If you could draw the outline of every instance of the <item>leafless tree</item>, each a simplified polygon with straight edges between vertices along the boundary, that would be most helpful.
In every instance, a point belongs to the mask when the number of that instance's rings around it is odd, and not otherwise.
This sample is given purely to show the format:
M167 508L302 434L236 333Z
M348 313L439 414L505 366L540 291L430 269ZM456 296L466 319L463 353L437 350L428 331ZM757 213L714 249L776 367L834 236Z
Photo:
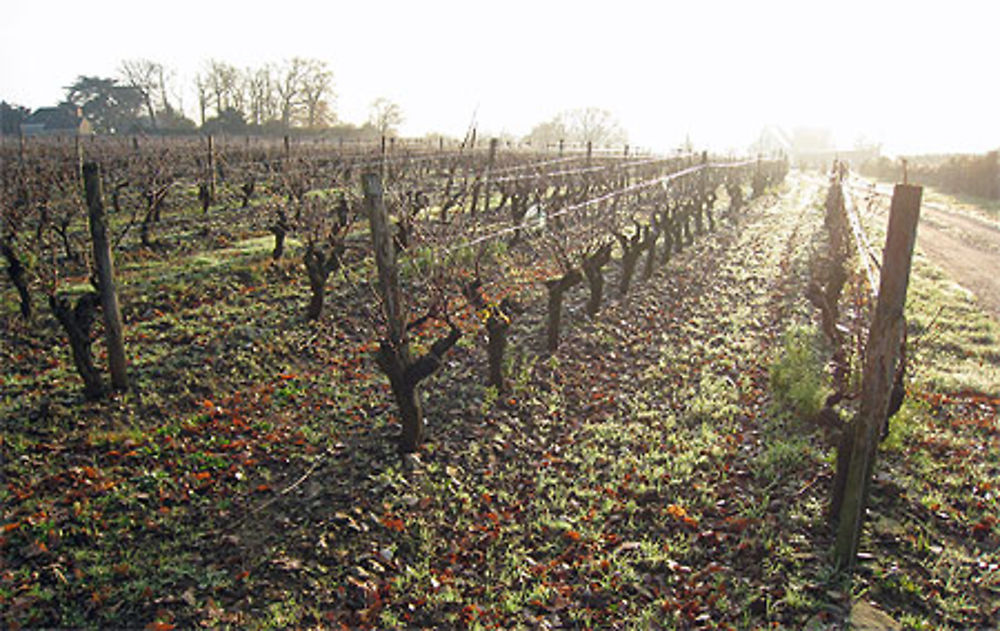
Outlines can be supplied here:
M302 80L306 73L308 64L307 60L299 57L293 57L282 64L276 72L275 91L278 98L278 108L281 122L284 127L290 127L297 108L301 105L302 89Z
M231 108L241 110L243 98L239 70L234 66L225 62L213 59L208 61L205 77L208 93L214 100L217 115Z
M597 107L588 107L564 111L548 121L536 125L526 139L533 144L543 147L564 140L568 142L583 145L590 143L594 146L603 146L627 143L627 134L611 112Z
M135 59L122 61L119 71L124 83L138 90L141 95L153 129L157 128L156 109L154 101L159 100L165 105L164 110L169 107L166 102L165 85L165 73L163 65L147 59Z
M195 78L195 85L198 97L199 115L199 124L203 126L205 124L207 116L206 115L208 105L209 93L209 83L207 78L199 73Z
M273 117L276 111L274 89L274 79L271 65L265 65L259 68L247 68L244 72L244 81L247 90L248 104L248 122L254 125L260 125Z
M309 129L321 126L329 121L323 119L330 117L329 100L333 97L332 84L333 75L326 62L318 59L308 59L306 63L300 83L302 105L305 107L306 125Z
M572 138L576 141L584 144L591 143L596 146L602 145L621 144L627 142L627 134L609 110L593 107L589 107L574 110L564 113L565 123L569 130Z
M374 100L370 107L369 121L378 131L380 135L384 136L394 134L397 126L403 122L403 115L400 106L394 102L384 97L380 97Z

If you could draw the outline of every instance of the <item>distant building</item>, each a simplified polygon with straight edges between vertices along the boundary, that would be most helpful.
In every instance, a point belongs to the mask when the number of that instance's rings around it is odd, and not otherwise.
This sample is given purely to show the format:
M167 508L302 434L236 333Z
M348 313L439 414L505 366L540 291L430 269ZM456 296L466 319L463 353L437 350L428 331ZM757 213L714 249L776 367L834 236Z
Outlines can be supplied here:
M20 126L21 133L26 136L76 136L91 135L93 131L92 124L82 114L81 109L73 106L59 106L53 107L41 108L32 113Z
M792 152L793 144L792 137L782 128L775 126L764 126L758 139L750 148L751 155L757 155L770 156L782 154L788 155Z
M751 154L759 154L767 156L780 154L787 155L794 166L813 168L829 168L835 159L845 161L856 167L868 160L880 157L880 147L876 145L846 149L837 149L829 129L820 127L797 127L790 133L777 126L767 126L762 129L759 139L750 148Z

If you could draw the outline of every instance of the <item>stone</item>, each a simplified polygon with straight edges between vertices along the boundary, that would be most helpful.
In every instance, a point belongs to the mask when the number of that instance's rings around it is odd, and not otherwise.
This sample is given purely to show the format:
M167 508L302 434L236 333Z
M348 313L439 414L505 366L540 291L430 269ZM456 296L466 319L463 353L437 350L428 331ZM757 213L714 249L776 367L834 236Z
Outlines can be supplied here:
M902 626L887 614L876 607L864 601L856 601L852 605L847 628L856 631L902 631Z

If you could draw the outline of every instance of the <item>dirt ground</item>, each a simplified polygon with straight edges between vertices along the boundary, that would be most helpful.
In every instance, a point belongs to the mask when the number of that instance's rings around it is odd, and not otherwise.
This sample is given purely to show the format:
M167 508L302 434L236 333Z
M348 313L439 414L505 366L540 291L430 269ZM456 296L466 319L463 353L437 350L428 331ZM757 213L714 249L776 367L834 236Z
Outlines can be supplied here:
M922 205L917 235L917 247L959 284L974 294L985 311L1000 322L1000 225L987 219L952 209L943 204L925 201ZM876 191L880 194L892 196L892 185L876 184ZM863 190L872 185L866 181Z

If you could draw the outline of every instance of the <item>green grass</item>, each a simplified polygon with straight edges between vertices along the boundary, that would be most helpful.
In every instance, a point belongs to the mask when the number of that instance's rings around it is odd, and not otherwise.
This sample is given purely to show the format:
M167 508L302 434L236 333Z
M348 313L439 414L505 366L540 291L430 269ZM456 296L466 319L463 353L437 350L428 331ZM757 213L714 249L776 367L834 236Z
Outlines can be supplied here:
M817 349L822 346L818 332L812 327L793 327L785 331L781 353L770 366L770 386L778 401L801 420L807 421L812 419L818 414L831 390L826 384L827 379L821 357Z
M873 599L894 612L905 628L926 629L975 627L973 620L991 619L995 625L1000 598L995 590L981 592L969 585L996 584L998 573L988 568L1000 564L1000 530L995 522L1000 509L992 481L1000 464L1000 325L978 308L973 297L918 251L914 258L907 299L908 343L907 401L890 423L889 436L882 444L871 508L873 518L862 543L862 550L893 550L888 559L878 553L855 586L855 595ZM870 221L873 243L885 240L881 221ZM925 198L936 200L933 192Z
M974 298L965 290L953 282L923 256L915 257L914 270L907 299L907 311L910 344L914 350L912 362L914 367L913 382L931 391L948 392L967 390L1000 397L1000 324L977 308Z
M814 203L819 188L789 185L785 199L760 199L739 222L704 238L624 300L610 300L598 320L577 317L587 292L569 294L562 347L548 358L537 350L544 325L543 292L537 285L524 290L525 313L515 317L508 360L511 394L485 388L483 339L472 329L425 389L429 441L416 460L400 460L394 449L398 424L385 381L373 366L371 332L354 283L331 278L327 313L316 323L301 318L309 290L298 261L270 261L271 238L232 219L226 245L209 240L180 257L131 252L121 267L127 344L135 386L132 393L96 404L84 403L58 332L46 318L31 332L13 326L14 296L5 290L0 315L18 346L0 347L7 370L3 375L4 461L0 525L13 524L1 546L0 617L30 627L143 626L157 620L184 628L462 627L467 628L693 628L701 615L720 628L795 628L844 608L844 579L831 570L825 511L833 457L822 436L805 421L825 395L822 355L803 290L822 215ZM918 265L912 292L927 282L933 305L911 300L924 349L914 353L913 395L891 427L864 547L879 563L857 579L856 589L914 628L962 628L977 620L969 610L996 602L976 586L989 585L997 540L996 428L988 403L940 390L946 376L965 386L966 355L947 352L953 345L975 349L987 361L991 330L980 329L971 304L941 330L920 315L963 304ZM372 278L369 262L361 262L354 276ZM490 255L515 263L514 254L501 249ZM927 340L948 330L941 347Z

